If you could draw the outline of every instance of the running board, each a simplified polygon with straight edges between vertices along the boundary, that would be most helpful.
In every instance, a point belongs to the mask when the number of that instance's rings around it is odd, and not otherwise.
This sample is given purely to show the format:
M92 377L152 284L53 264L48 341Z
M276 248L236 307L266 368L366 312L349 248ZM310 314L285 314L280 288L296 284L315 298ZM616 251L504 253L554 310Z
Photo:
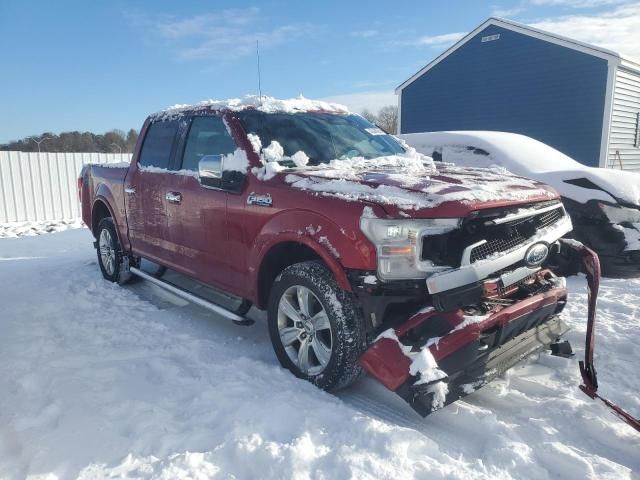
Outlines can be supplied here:
M221 306L207 300L203 298L153 276L135 267L130 267L130 272L135 275L144 279L174 294L179 297L196 304L228 319L241 326L247 326L252 325L254 321L239 315Z

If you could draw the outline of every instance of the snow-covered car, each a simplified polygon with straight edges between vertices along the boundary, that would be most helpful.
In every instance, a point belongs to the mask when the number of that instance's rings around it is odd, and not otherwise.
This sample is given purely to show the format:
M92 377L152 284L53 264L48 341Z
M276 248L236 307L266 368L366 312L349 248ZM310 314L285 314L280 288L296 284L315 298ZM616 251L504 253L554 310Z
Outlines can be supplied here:
M520 134L488 131L448 131L405 134L399 136L420 152L433 157L437 161L471 167L502 167L515 174L540 181L553 187L559 192L575 228L570 235L599 253L604 275L625 277L640 275L640 174L633 172L584 166L561 152L539 141Z

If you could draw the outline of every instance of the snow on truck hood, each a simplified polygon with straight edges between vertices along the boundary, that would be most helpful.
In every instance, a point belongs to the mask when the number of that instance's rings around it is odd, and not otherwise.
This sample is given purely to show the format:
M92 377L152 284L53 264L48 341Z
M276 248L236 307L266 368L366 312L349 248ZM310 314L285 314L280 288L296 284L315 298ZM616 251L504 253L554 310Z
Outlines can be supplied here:
M348 201L367 201L386 207L392 206L402 210L418 210L434 208L446 202L456 202L468 205L509 201L520 202L552 199L558 196L556 192L542 184L507 173L502 169L482 169L447 166L436 168L431 158L411 150L405 155L395 155L372 159L356 158L345 160L334 160L326 165L302 168L289 173L283 178L294 188L316 192L322 195L336 197Z
M565 197L583 203L593 199L611 202L617 200L640 207L640 174L633 172L584 166L561 152L539 141L523 135L504 132L482 131L450 131L448 132L431 132L399 135L420 153L432 155L435 149L442 149L444 161L451 161L458 165L478 167L502 167L518 175L538 180L554 187ZM564 181L586 178L602 190L584 188ZM484 150L488 155L475 152L469 146Z

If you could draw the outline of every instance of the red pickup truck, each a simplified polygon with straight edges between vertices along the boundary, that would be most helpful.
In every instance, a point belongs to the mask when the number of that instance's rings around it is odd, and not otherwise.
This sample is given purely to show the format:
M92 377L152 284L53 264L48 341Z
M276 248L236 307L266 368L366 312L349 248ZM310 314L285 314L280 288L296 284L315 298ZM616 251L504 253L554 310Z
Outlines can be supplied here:
M558 240L573 228L557 193L545 185L498 170L466 168L437 164L343 107L322 102L248 97L241 100L213 101L167 109L147 118L130 164L85 166L78 181L84 221L94 234L100 268L106 280L123 283L133 275L144 278L243 325L250 306L267 311L270 336L279 362L294 374L330 391L352 383L363 369L406 400L415 410L424 415L475 390L526 356L550 345L562 353L564 344L557 340L567 329L559 317L567 299L565 280L551 271L564 248ZM145 270L143 259L163 268Z

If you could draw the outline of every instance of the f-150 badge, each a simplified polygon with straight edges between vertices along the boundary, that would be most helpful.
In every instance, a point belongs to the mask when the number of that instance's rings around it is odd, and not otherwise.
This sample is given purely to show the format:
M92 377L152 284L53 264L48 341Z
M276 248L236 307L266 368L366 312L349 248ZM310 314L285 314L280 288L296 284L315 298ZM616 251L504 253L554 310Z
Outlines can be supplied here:
M253 192L248 195L247 200L247 204L252 205L271 207L273 202L270 194L262 195L258 195Z

